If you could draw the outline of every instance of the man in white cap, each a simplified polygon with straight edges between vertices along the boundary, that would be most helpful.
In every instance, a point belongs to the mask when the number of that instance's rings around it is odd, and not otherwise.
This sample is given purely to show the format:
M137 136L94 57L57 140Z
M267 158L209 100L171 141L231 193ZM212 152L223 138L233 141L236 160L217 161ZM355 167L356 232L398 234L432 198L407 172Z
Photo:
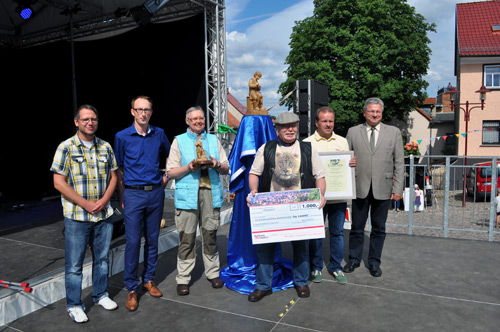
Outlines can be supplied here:
M278 139L269 141L258 149L251 169L249 173L249 182L250 194L254 195L258 192L272 192L290 190L297 190L309 188L320 188L322 199L320 209L326 204L324 196L326 185L325 180L326 172L315 148L308 142L302 142L297 140L299 118L295 113L283 112L277 118L275 123ZM276 243L260 244L256 248L258 262L255 289L248 297L248 301L255 302L272 293L273 266ZM298 296L304 298L310 296L310 291L308 286L309 266L308 248L306 239L301 241L292 241L293 253L293 280Z

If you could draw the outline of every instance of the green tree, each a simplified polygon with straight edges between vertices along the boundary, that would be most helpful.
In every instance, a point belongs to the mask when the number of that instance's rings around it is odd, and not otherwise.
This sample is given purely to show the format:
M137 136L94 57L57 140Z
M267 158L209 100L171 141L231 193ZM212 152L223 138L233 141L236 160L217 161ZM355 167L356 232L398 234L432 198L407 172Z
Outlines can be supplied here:
M430 60L430 53L428 31L435 31L435 25L426 22L425 18L404 0L314 0L315 7L313 16L297 22L291 35L290 52L285 63L289 66L286 72L289 78L279 86L279 92L283 95L292 90L295 80L313 79L329 85L329 104L336 112L335 132L346 135L347 129L363 120L361 111L365 100L369 97L379 97L385 101L384 120L395 118L401 119L420 102L425 99L428 83L422 78L427 72ZM291 107L292 101L287 99L287 107Z

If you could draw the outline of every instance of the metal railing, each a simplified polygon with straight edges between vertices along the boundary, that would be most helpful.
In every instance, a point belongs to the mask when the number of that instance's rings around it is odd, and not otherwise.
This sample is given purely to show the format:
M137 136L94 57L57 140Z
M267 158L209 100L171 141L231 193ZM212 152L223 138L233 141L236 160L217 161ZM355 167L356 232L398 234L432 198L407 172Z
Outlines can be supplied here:
M387 232L391 232L442 237L472 239L494 241L500 241L500 229L495 227L496 223L496 209L495 200L497 184L498 166L498 157L456 156L424 156L421 164L417 162L419 156L406 157L405 166L405 191L403 201L398 212L395 202L391 206L387 222ZM491 190L484 194L477 189L475 178L471 178L471 174L477 174L482 167L491 175L491 184L485 183ZM415 183L424 193L420 209L415 210ZM479 162L492 161L490 166L478 166L473 164Z

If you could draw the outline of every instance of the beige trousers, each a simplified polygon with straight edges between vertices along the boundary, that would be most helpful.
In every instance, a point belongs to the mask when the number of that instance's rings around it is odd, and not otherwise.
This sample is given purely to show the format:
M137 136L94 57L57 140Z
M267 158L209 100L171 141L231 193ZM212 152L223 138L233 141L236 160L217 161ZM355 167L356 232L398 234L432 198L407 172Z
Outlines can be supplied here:
M205 270L205 274L208 279L219 277L220 265L216 242L216 235L220 220L220 208L212 208L212 195L210 189L200 188L198 192L198 210L188 210L176 209L175 214L176 227L179 232L180 240L178 251L177 267L178 273L176 280L177 284L189 284L191 277L191 273L194 268L196 259L196 233L199 226L202 243L202 254Z

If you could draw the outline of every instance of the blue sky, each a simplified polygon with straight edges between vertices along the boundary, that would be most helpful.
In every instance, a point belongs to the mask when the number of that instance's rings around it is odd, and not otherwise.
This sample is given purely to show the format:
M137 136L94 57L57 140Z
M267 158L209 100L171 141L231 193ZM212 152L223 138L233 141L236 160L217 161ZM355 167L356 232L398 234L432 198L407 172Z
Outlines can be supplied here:
M228 83L229 91L245 106L248 93L248 81L256 70L262 72L263 76L260 81L264 100L264 106L268 108L281 100L277 92L279 85L287 79L283 71L287 68L284 63L289 51L289 38L295 21L311 16L313 12L313 0L226 0L226 40ZM407 2L411 5L430 22L437 24L436 33L429 33L432 51L430 67L425 78L430 84L427 90L429 97L435 97L438 89L450 83L457 85L453 73L455 10L456 4L462 2L473 2L464 0L408 0ZM282 107L274 107L271 114L286 110Z

